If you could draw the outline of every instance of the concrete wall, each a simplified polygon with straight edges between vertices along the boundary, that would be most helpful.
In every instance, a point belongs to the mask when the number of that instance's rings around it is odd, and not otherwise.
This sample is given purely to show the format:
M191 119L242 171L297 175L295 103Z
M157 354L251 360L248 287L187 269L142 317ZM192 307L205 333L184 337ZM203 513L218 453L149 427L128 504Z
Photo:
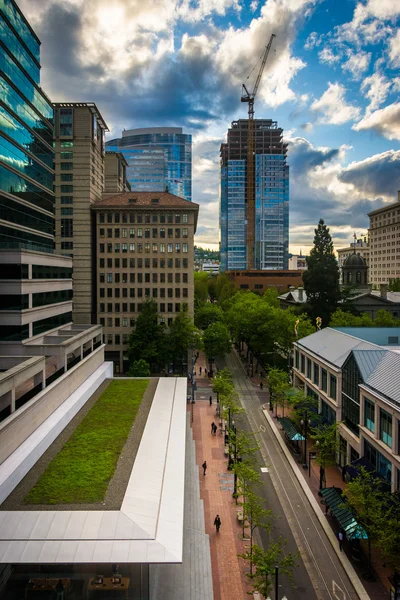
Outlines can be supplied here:
M0 424L0 465L45 421L81 384L83 384L104 361L104 346L102 345L53 383L46 388L12 415Z

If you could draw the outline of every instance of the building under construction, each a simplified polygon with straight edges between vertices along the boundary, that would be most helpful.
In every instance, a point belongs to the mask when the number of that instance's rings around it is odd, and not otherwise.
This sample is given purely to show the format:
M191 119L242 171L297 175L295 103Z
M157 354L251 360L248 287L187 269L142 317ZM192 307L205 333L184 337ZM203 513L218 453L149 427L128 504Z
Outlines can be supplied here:
M220 216L221 240L221 270L269 270L288 269L289 201L289 168L286 162L287 144L283 142L283 130L277 126L277 121L262 119L254 119L253 138L254 149L249 153L248 143L249 137L249 119L242 119L233 122L227 136L227 142L221 145L221 163ZM253 164L249 164L249 154L253 154Z

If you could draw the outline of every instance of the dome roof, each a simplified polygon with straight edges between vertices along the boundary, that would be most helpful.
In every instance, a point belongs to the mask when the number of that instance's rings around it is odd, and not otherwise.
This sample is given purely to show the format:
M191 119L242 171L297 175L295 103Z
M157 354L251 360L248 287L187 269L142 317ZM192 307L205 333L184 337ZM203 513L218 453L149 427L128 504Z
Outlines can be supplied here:
M355 267L365 268L367 267L365 259L358 254L354 253L347 257L343 263L343 267Z

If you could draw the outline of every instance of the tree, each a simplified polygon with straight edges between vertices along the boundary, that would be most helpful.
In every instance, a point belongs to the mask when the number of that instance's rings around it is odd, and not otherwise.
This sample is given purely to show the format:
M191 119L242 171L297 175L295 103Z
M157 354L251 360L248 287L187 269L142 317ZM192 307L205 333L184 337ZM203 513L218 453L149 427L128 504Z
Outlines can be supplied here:
M339 284L339 268L334 253L333 245L330 233L323 220L324 219L320 219L317 229L315 229L314 246L311 250L309 255L306 259L308 268L303 274L304 287L307 295L307 311L313 324L317 317L320 317L324 326L328 325L332 314L335 310L340 299L341 295Z
M168 352L169 360L176 364L181 364L186 363L189 349L196 349L201 348L201 335L199 330L194 326L192 318L187 312L180 312L170 325L168 335L167 333Z
M265 509L263 506L263 500L252 491L250 490L247 495L242 504L243 508L243 518L245 522L247 522L250 532L250 547L249 551L250 573L251 575L253 571L253 537L255 529L261 527L270 533L271 527L272 513L272 509Z
M270 396L270 405L272 406L273 402L275 402L276 408L276 415L277 413L277 406L282 406L284 414L285 401L288 393L291 388L288 377L288 373L280 369L275 368L271 368L268 372L268 384Z
M150 376L150 369L149 365L145 360L141 359L137 361L134 361L130 368L128 372L128 376L133 377L145 377Z
M333 313L331 317L330 326L333 327L370 327L374 326L374 323L369 315L367 313L357 316L349 312L345 311L341 308L337 308Z
M381 480L373 473L369 472L363 467L361 467L358 476L347 484L344 496L344 504L354 515L356 520L364 529L368 536L368 554L367 575L372 578L371 559L371 541L375 539L379 539L382 525L385 519L385 503L384 494Z
M400 292L400 278L395 278L389 280L388 290L392 292Z
M399 551L400 545L400 497L398 493L392 494L386 492L385 495L383 518L381 521L378 532L378 545L386 559L386 563L390 564L394 569L395 576L400 567L400 555Z
M396 318L387 310L382 309L377 311L376 316L373 322L373 326L380 327L398 327L400 323L400 320Z
M219 322L215 322L208 327L204 333L203 338L204 349L208 359L215 358L222 358L231 351L231 343L229 331L225 324Z
M195 308L206 302L208 298L208 274L205 272L194 272L194 300Z
M312 427L310 437L314 441L317 453L316 456L316 461L320 468L320 482L319 486L321 490L326 484L326 467L336 465L336 452L340 450L340 445L337 431L339 423L336 422L330 425L317 425L316 427Z
M222 309L216 304L210 303L205 303L198 308L195 312L195 325L202 330L206 330L208 326L216 322L223 322L224 316Z
M142 359L146 361L150 366L151 371L155 372L165 365L166 359L166 335L164 326L158 322L159 318L157 311L157 304L152 300L146 300L142 305L142 309L136 321L135 326L130 335L128 341L128 356L130 364Z
M275 542L271 542L265 551L257 545L253 545L251 550L239 556L248 560L252 555L252 561L256 568L255 573L245 573L251 579L254 591L258 591L265 598L269 595L273 588L272 580L277 568L286 575L292 580L293 576L293 569L297 564L298 554L289 553L285 553L284 549L286 542L281 537Z

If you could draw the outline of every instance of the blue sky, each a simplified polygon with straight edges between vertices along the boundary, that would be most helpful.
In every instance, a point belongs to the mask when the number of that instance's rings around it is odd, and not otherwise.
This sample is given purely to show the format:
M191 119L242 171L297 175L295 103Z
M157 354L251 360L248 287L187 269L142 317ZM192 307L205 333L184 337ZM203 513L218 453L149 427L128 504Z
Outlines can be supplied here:
M347 245L355 230L358 235L366 232L368 224L367 212L397 199L400 180L400 0L106 0L20 0L20 5L42 41L42 86L53 101L95 101L108 124L111 137L119 135L122 129L158 125L180 126L193 135L193 199L201 205L197 242L204 247L218 247L219 147L232 120L246 117L246 105L240 103L241 84L256 64L272 32L276 35L256 100L256 117L277 119L289 143L290 187L290 247L293 252L307 251L312 244L314 226L323 217L331 230L336 248Z

